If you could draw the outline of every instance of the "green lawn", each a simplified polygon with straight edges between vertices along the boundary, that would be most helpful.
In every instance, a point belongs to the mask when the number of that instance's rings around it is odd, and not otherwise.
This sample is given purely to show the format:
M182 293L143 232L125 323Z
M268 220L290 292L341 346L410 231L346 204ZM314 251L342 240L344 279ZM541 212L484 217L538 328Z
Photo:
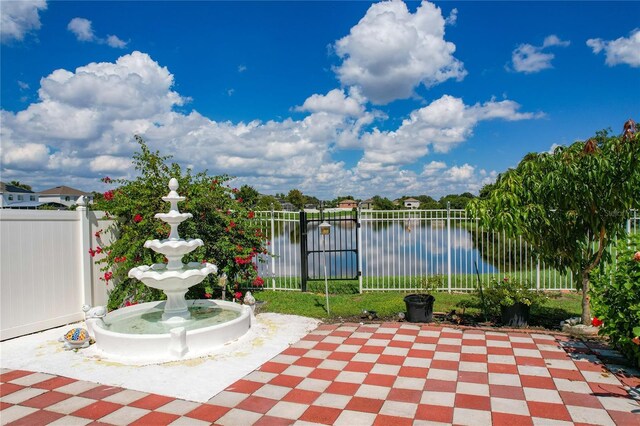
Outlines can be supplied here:
M329 294L330 317L325 310L325 294L318 292L282 291L256 291L255 296L257 300L268 302L262 307L261 312L272 312L305 316L321 319L328 322L347 321L359 321L363 310L376 311L379 320L396 320L398 312L405 312L406 308L403 298L408 293L392 292L372 292L361 294ZM534 327L558 328L561 321L580 314L580 294L573 293L556 293L550 294L550 299L543 306L532 308L530 325ZM471 294L435 292L434 312L448 313L455 309L457 315L464 317L464 323L470 324L483 321L480 307L474 303ZM436 315L436 319L442 319L441 315Z

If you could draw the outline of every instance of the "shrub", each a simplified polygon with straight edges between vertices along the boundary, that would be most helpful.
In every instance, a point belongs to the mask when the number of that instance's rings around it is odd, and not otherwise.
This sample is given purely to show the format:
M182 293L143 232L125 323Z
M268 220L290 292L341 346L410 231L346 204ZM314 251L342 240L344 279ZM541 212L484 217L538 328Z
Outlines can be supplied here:
M170 178L175 177L179 183L178 193L187 199L177 205L181 212L191 213L194 217L180 224L179 231L181 238L201 238L205 245L185 256L182 262L206 261L217 265L219 275L225 273L228 277L228 295L234 296L240 288L262 286L262 278L258 277L254 262L260 253L267 252L263 245L264 235L253 219L254 212L245 207L242 199L236 196L237 190L225 185L231 178L227 176L210 177L204 172L193 175L188 168L184 173L177 163L165 164L169 157L150 151L142 138L135 136L141 150L133 155L133 162L139 176L132 180L103 178L104 182L111 183L117 186L96 198L94 208L105 211L115 221L110 230L118 237L109 245L97 249L108 254L102 261L104 274L102 279L108 281L113 280L114 288L110 293L108 307L114 309L126 304L164 299L163 293L127 276L129 270L135 266L164 262L164 256L142 246L146 240L167 238L170 230L169 225L153 217L157 213L169 211L169 204L160 199L169 192L168 185ZM209 276L201 283L190 288L186 298L199 298L210 297L219 290L217 277Z
M640 368L640 346L632 342L640 330L640 234L636 233L628 238L621 238L618 243L616 249L615 261L607 264L592 275L593 287L591 291L591 301L595 317L603 321L600 329L600 333L608 336L616 347Z
M483 287L483 291L484 301L487 308L487 313L494 315L500 312L500 306L510 306L518 303L522 303L528 306L543 304L546 300L546 296L544 293L530 289L530 284L507 277L500 279L494 277L490 280L489 284ZM477 292L475 297L480 297L479 292Z

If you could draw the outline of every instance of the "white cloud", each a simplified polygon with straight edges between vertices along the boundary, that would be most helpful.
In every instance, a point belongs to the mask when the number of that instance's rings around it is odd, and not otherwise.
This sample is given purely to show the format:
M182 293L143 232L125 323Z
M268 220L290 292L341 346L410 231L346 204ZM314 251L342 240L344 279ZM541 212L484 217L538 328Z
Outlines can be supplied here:
M20 89L21 90L25 90L29 89L29 84L25 82L18 80L17 83Z
M105 39L96 36L92 27L92 21L84 18L76 17L69 22L67 29L73 33L79 41L88 42L94 42L107 45L114 48L125 48L129 44L115 35L110 35Z
M23 0L21 1L2 1L0 8L0 40L3 44L15 40L20 41L24 40L25 35L41 28L39 12L47 9L47 4L45 0Z
M445 23L446 25L450 25L454 26L456 24L457 20L457 16L458 12L457 8L453 8L455 9L452 9L448 17L446 18Z
M605 63L609 66L614 66L620 64L626 64L632 67L640 67L640 29L633 30L628 38L621 37L615 40L609 41L603 40L599 38L587 40L586 44L593 49L594 54L598 54L604 50L606 58Z
M364 109L363 103L367 101L362 97L357 89L352 88L348 96L342 89L333 89L325 95L321 95L315 94L306 99L303 105L296 108L297 111L318 112L324 112L348 116L358 116L363 115Z
M247 69L248 68L244 65L239 65L238 68L238 72L241 73L246 71Z
M543 49L556 46L565 47L570 45L570 41L562 41L555 35L549 35L544 40L542 46L534 46L530 44L520 44L512 53L512 61L513 69L518 72L529 73L533 73L541 71L545 69L553 68L551 61L554 59L555 55L551 53L543 52Z
M410 13L405 3L398 1L386 1L373 4L356 26L352 27L349 34L335 43L335 51L343 62L334 70L342 84L346 86L358 86L366 97L376 104L384 104L397 99L408 98L414 93L414 89L421 84L430 87L452 78L460 80L466 75L462 62L453 57L455 45L444 39L445 20L442 16L440 9L424 0L414 14Z

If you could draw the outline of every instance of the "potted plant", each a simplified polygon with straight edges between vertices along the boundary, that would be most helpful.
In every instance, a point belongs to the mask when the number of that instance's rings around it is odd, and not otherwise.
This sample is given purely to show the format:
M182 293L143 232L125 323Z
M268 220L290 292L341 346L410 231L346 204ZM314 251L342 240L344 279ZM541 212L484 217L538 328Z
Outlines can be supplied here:
M500 313L502 324L507 326L518 327L527 326L529 321L530 307L544 303L546 297L544 293L531 289L527 282L523 282L507 277L500 279L494 277L483 290L484 302L488 311L494 313Z

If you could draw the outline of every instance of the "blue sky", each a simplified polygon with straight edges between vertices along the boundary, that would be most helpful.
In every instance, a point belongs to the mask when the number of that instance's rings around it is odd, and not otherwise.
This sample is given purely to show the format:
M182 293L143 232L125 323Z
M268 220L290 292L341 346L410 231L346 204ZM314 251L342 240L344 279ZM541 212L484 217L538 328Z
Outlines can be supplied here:
M85 190L103 190L99 177L132 177L130 158L135 149L133 134L141 134L152 147L172 156L184 166L237 176L236 185L247 183L266 193L286 192L294 187L324 199L349 193L362 199L376 194L391 197L424 194L440 197L449 193L475 192L529 152L548 151L552 146L585 139L604 127L619 132L624 121L640 116L640 22L640 3L630 2L174 2L1 1L1 35L2 181L19 180L41 190L61 184Z

